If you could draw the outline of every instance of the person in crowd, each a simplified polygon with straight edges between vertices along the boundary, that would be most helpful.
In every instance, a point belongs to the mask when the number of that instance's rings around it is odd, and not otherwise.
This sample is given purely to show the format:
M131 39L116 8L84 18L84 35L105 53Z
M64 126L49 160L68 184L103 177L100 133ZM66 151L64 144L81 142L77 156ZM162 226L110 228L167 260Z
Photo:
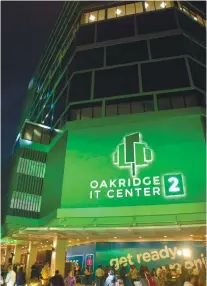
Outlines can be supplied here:
M122 281L123 281L123 285L126 286L127 284L127 279L126 266L125 268L124 263L122 263L120 269L119 276Z
M53 286L64 286L64 280L62 276L60 275L59 270L56 270L55 273L55 275L50 278L50 285Z
M144 272L142 272L144 271L140 272L140 282L142 286L150 286L148 279L146 279L146 276Z
M20 267L16 275L16 286L22 286L26 284L25 272L23 271L23 267Z
M155 271L151 271L150 276L151 274L152 284L154 286L159 286L159 279L155 276L156 272Z
M17 275L17 264L14 264L13 266L13 270Z
M189 275L186 279L186 281L185 281L183 286L194 286L195 282L195 276L193 275Z
M13 269L12 265L9 265L8 268L8 272L6 276L5 282L7 286L14 286L14 285L16 281L16 274L13 270Z
M89 266L87 266L84 273L85 275L85 285L88 286L86 285L91 285L92 283L92 272Z
M38 272L37 265L35 264L33 264L31 268L31 272L30 279L37 277L39 280L39 276L40 276Z
M103 269L105 274L104 275L104 279L106 280L108 276L109 271L109 269L110 271L109 266L105 266L104 269ZM113 270L115 267L115 265L112 265L111 270L115 272L114 273L116 272Z
M1 274L0 279L0 285L3 285L4 284L4 280Z
M39 281L37 277L32 277L34 278L30 279L29 284L29 286L41 286L42 285L40 281Z
M147 266L144 266L144 271L145 277L149 282L150 286L154 286L154 283L150 274L149 270Z
M69 271L67 276L64 280L65 286L74 286L76 284L76 280L75 275L74 277L72 271Z
M202 266L199 273L198 278L198 284L199 286L203 286L206 285L206 267L202 262Z
M77 263L75 267L74 274L74 275L76 279L76 283L82 284L81 283L81 276L80 278L81 270L82 270L81 266Z
M99 265L98 268L95 273L96 279L96 286L103 286L104 282L104 276L105 274L102 268L102 265Z
M196 266L194 265L191 270L190 273L191 274L195 276L200 274L199 273L199 272Z
M42 279L42 283L43 285L47 285L49 284L49 280L51 275L51 271L50 268L49 263L46 263L42 269L41 273ZM36 277L38 277L38 272L36 268L36 267L35 265L36 273Z
M109 270L108 275L108 277L106 278L104 286L115 286L116 280L116 278L113 271L111 270Z
M136 265L130 265L130 271L128 275L128 276L131 280L131 282L132 286L134 286L134 283L137 279L137 270L135 266Z

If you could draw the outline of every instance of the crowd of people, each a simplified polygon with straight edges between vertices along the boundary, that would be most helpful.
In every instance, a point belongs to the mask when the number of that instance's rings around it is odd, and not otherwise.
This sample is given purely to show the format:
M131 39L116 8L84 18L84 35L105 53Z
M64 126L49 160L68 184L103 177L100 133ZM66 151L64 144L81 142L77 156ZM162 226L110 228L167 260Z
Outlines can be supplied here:
M87 286L93 285L94 286L206 286L206 268L204 263L199 271L195 266L190 271L183 266L179 267L176 265L174 269L171 270L169 266L159 267L156 271L156 269L149 270L147 266L142 266L138 269L135 265L130 265L129 272L123 263L118 271L114 265L111 267L102 267L100 264L94 273L88 265L84 272L78 264L73 268L73 271L69 271L64 279L57 269L54 276L51 276L51 272L49 263L41 264L43 263L35 263L31 268L30 280L26 283L25 271L24 266L20 264L18 265L8 265L8 268L1 267L1 285L10 286L24 286L28 285L33 286L74 286L77 284L83 284Z

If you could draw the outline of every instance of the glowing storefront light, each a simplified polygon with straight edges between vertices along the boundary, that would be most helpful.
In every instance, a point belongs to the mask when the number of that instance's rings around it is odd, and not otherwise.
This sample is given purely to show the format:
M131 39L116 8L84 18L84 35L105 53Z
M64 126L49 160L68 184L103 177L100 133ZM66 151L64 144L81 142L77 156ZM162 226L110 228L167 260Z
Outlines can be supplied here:
M119 9L117 9L115 13L118 15L120 15L122 11Z
M165 8L166 7L166 3L163 1L160 5L161 8Z
M90 21L94 21L95 20L95 16L94 16L91 14L89 18Z

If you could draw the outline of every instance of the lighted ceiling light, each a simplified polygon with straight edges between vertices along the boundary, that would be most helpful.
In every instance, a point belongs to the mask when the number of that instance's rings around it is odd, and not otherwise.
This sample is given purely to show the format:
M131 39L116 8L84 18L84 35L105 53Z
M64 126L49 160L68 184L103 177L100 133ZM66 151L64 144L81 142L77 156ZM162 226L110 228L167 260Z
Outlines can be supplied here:
M145 8L147 9L149 5L146 1L145 4Z
M95 20L95 16L91 15L90 15L89 19L90 21L94 21Z
M180 257L182 255L182 251L180 250L178 250L177 253Z
M48 241L45 242L48 243Z
M193 18L196 22L198 20L197 17L194 16Z
M114 12L118 15L120 15L122 11L121 10L117 8L116 12Z
M141 237L140 235L139 239L143 238Z
M115 235L114 239L118 238L116 237Z
M80 239L77 239L77 241L80 241Z
M190 236L193 237L192 233Z
M71 243L71 241L68 242Z
M42 242L39 244L44 244Z
M165 238L167 238L166 234L164 237Z
M190 255L190 250L188 249L183 249L183 256L188 257L190 257L191 253Z
M89 239L89 237L86 238Z
M166 3L163 1L160 5L161 8L165 8L166 7Z

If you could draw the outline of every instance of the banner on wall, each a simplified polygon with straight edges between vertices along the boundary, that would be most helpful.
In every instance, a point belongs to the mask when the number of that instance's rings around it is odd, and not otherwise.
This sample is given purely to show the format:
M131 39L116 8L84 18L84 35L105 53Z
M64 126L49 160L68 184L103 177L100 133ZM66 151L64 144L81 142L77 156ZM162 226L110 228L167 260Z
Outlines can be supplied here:
M194 118L183 118L182 121L178 118L167 118L163 121L154 121L149 123L137 122L138 121L114 125L106 124L96 127L70 131L70 136L67 145L62 198L62 208L73 207L109 207L163 205L187 203L205 202L205 143L203 136L200 119ZM72 194L70 190L74 190L75 188L76 192Z
M184 263L184 264L187 269L191 269L195 265L198 270L202 267L202 263L206 265L206 251L205 246L203 242L148 242L138 243L134 242L124 243L107 243L97 243L96 250L96 267L99 263L104 266L110 266L115 265L116 270L119 270L122 263L127 267L134 264L138 268L142 265L146 265L150 270L153 268L164 267L169 265L172 270L176 264L179 266Z

